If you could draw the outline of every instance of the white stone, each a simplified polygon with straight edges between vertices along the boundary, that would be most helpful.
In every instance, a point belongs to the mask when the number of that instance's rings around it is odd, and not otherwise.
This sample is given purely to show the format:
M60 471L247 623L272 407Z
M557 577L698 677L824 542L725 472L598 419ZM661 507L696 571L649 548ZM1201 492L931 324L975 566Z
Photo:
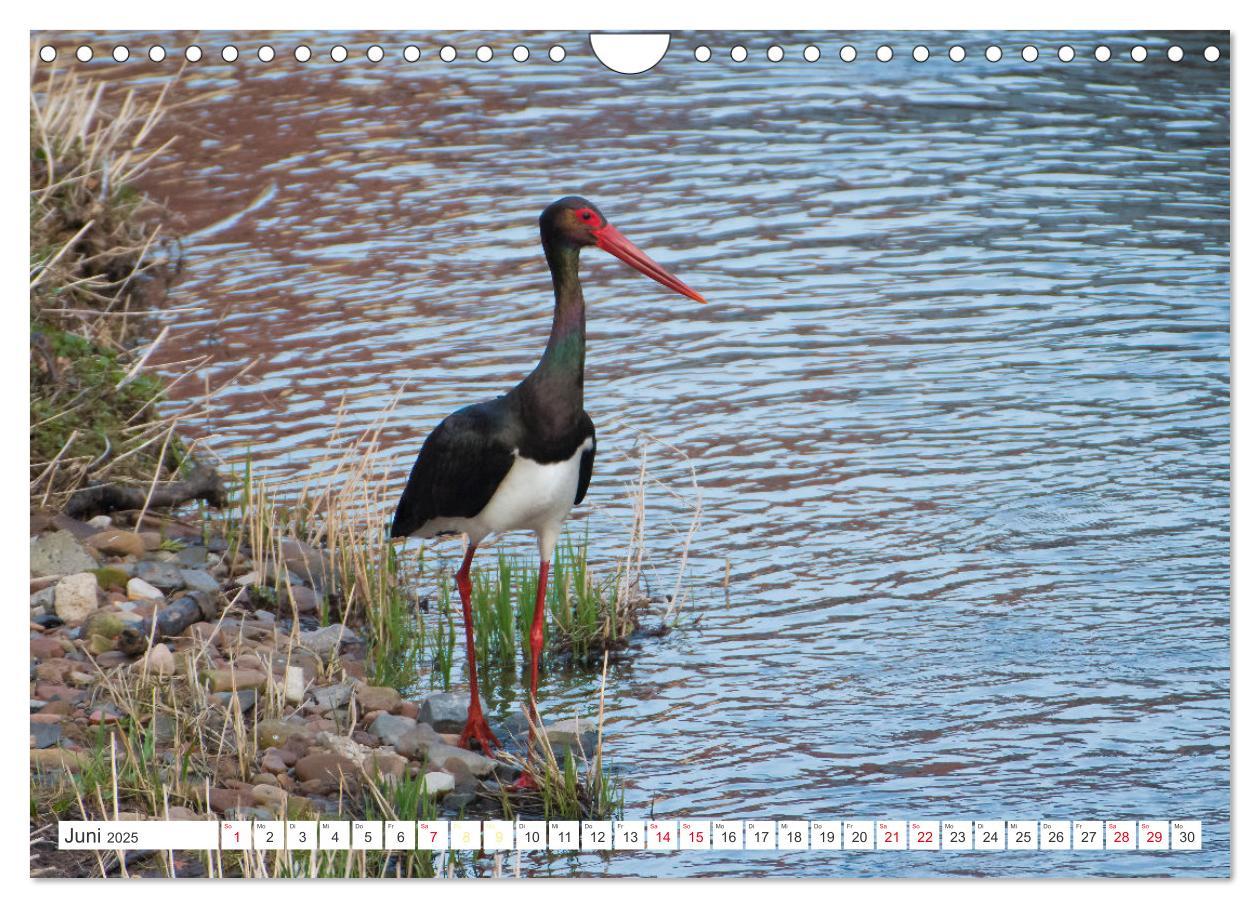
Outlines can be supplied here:
M63 578L56 583L54 594L54 609L57 616L67 623L76 623L81 621L98 608L98 584L96 576L90 573L76 573Z
M432 797L441 796L453 790L455 783L454 776L449 773L441 771L432 771L425 773L424 778L428 793Z
M304 699L306 686L303 667L291 665L286 667L284 679L284 690L286 702L295 705L300 704Z
M128 580L127 587L127 594L130 599L136 599L164 601L163 593L153 585L138 577L133 577Z
M107 515L97 515L86 522L91 526L100 529L108 529L112 527L112 519Z

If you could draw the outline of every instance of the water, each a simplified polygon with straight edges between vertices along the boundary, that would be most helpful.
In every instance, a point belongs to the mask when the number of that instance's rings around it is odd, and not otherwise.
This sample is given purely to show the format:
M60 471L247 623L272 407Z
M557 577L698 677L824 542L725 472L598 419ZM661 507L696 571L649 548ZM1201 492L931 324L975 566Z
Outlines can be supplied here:
M256 358L248 379L218 399L205 426L221 451L292 477L340 451L330 429L343 399L349 428L368 426L406 382L383 437L398 487L426 432L449 410L509 388L533 366L548 333L551 297L535 231L538 211L563 193L589 195L627 235L711 300L705 308L670 294L595 251L584 256L589 322L587 405L601 434L595 484L583 509L599 557L621 551L638 429L674 444L695 464L705 510L688 565L698 625L642 644L608 675L608 755L628 775L627 814L732 818L1203 818L1202 853L718 854L538 859L526 872L646 875L1223 875L1229 871L1229 103L1227 35L1176 35L1187 59L1172 65L1157 34L1036 36L1044 58L1033 66L1017 59L1030 35L739 35L751 58L736 66L724 57L735 36L676 35L670 57L649 75L619 78L591 61L580 35L528 35L532 61L516 65L506 52L521 36L451 34L461 60L442 65L431 40L419 65L328 62L329 36L272 35L279 62L191 65L169 129L181 138L150 184L196 232L171 304L186 307L166 362L211 356L196 378L217 384ZM676 548L690 518L686 465L657 446L649 514L659 593L671 589ZM595 681L557 671L542 680L546 713L590 711ZM405 39L339 35L357 57L372 40L396 56ZM288 56L303 37L321 59L299 68ZM700 41L715 48L714 62L694 63L687 49ZM802 63L799 49L811 40L825 50L822 63ZM500 690L491 700L499 720L517 708ZM846 40L863 52L858 64L835 59ZM490 65L470 59L483 41L499 51ZM1000 64L980 59L992 40L1007 49ZM546 62L546 46L567 45L566 64ZM1132 43L1152 48L1145 65L1127 60ZM1052 51L1070 41L1079 59L1063 65ZM884 41L898 54L888 65L870 58ZM784 63L764 61L771 41L788 49ZM965 64L944 58L950 43L968 46ZM1114 47L1110 64L1089 59L1097 43ZM934 50L927 64L909 60L920 41ZM1201 59L1208 42L1223 48L1220 64ZM246 58L260 42L236 35Z

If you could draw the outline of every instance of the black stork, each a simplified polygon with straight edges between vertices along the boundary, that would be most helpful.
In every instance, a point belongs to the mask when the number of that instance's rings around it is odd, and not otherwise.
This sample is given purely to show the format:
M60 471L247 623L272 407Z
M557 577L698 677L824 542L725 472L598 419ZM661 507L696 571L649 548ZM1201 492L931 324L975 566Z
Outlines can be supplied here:
M592 203L580 197L565 197L546 207L539 220L542 245L554 284L555 306L551 334L540 362L528 376L505 395L460 409L442 420L423 443L394 516L391 536L427 538L464 533L468 541L456 582L462 605L471 691L467 722L458 742L464 748L475 742L487 753L500 744L484 719L479 696L473 635L470 568L478 545L489 535L526 529L536 533L540 562L537 596L529 638L531 659L529 704L532 736L550 559L562 526L572 507L584 499L590 482L596 450L595 428L583 405L585 350L585 306L579 276L579 254L584 247L596 246L680 294L702 303L703 297L653 261L615 229Z

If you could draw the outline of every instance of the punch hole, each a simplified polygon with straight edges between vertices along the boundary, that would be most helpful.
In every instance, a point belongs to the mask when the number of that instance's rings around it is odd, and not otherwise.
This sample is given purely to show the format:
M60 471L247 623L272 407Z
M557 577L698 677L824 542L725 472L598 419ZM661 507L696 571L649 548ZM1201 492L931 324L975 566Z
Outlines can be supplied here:
M648 71L658 64L664 57L670 46L671 36L668 32L639 33L589 33L588 40L592 52L604 67L621 74L634 75Z
M153 46L148 49L148 57L150 61L157 63L164 61L166 57L166 51L162 46L158 45L159 46Z
M239 51L234 45L225 45L221 51L221 56L224 61L229 62L235 62L239 56Z
M297 61L301 63L308 62L312 56L312 51L307 45L299 45L294 51L294 56Z
M1145 61L1148 55L1146 48L1143 46L1139 45L1132 48L1130 55L1132 60L1139 63Z
M120 45L114 47L112 51L112 56L115 62L121 63L129 61L130 56L129 48Z
M93 57L93 52L91 47L85 45L77 48L75 53L76 59L85 63L91 61Z
M708 62L711 58L711 50L706 46L702 45L694 48L694 58L699 62Z
M1221 55L1219 48L1215 46L1208 46L1204 52L1204 58L1209 62L1215 62L1219 60Z
M1109 47L1105 46L1097 46L1094 51L1094 56L1097 61L1102 62L1106 62L1110 60L1112 55Z
M803 50L803 58L808 62L817 62L821 56L821 51L816 45L808 45Z
M490 61L493 57L493 49L486 45L482 45L477 48L475 53L477 60L484 63Z
M418 46L412 45L407 45L403 51L403 57L406 62L417 62L421 56L421 52Z
M457 58L457 51L453 46L445 45L439 51L439 58L444 62L450 63Z
M348 51L344 46L336 45L330 49L330 58L335 62L340 63L345 61L348 57Z
M564 47L559 45L555 45L550 48L548 54L551 61L557 63L561 62L566 58L567 53Z
M1179 62L1183 59L1184 53L1182 48L1176 45L1168 47L1167 56L1170 61L1175 63Z
M855 61L857 56L857 51L852 45L845 45L840 49L839 54L840 57L843 62L850 63Z
M275 57L275 51L270 45L264 45L258 48L257 55L259 60L264 63L268 63L273 61Z
M767 59L771 62L781 62L784 57L784 52L781 46L773 45L766 50Z
M1021 56L1024 61L1031 63L1036 61L1039 56L1039 51L1034 45L1028 45L1023 48L1021 52Z
M989 46L985 52L986 59L990 62L997 62L1001 60L1002 56L1002 51L1000 47L996 46Z
M742 62L746 60L748 55L746 48L741 45L736 45L731 49L730 54L732 60L736 62Z
M887 45L882 45L877 48L875 56L881 62L888 62L893 58L894 53L891 47Z
M366 49L366 56L369 61L373 63L379 63L384 57L384 50L378 45L373 45Z
M194 45L186 48L184 56L190 62L199 62L203 56L203 52L199 46Z
M1058 58L1063 62L1071 62L1075 57L1075 49L1068 45L1064 45L1058 49Z
M46 45L39 48L39 57L42 62L49 63L53 62L56 58L57 53L55 48L51 46Z
M962 62L967 55L964 47L955 45L950 48L948 52L949 59L954 62Z
M924 62L928 60L930 56L930 51L926 46L920 45L912 49L912 57L917 62Z
M528 60L530 55L528 48L522 45L518 45L512 49L512 57L517 62L524 62Z

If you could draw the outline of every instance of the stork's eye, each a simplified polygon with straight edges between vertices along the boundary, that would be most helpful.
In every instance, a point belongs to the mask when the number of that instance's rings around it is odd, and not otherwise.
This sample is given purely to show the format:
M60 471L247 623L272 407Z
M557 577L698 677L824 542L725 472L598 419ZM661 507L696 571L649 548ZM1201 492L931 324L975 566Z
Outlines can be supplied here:
M586 221L590 221L593 216L592 212L588 209L581 212L581 218Z

